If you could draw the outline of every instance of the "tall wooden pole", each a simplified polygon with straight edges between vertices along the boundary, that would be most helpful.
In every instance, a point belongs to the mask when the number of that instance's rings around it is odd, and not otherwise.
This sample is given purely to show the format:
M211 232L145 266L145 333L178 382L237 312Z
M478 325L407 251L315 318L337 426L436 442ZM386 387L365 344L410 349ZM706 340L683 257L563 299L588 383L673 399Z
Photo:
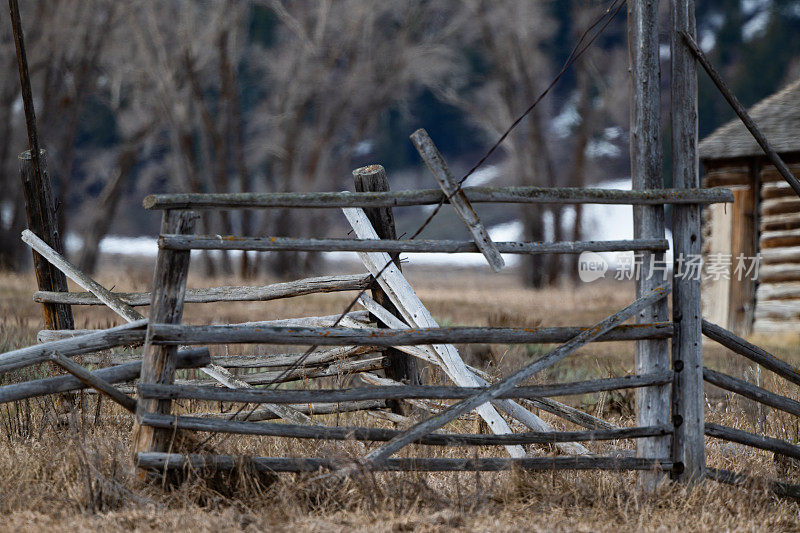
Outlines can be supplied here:
M386 371L387 377L409 384L417 385L421 383L417 363L415 358L391 347L386 353L390 363ZM380 192L389 190L389 185L384 168L380 165L371 165L354 170L353 174L356 192ZM376 232L381 239L397 239L393 213L390 207L364 209ZM389 299L388 295L376 284L372 291L373 299L397 317L401 317L400 313ZM393 401L392 407L394 411L402 413L402 403ZM399 269L399 254L394 254L392 258Z
M704 440L704 405L702 367L702 323L700 293L700 275L687 268L690 261L699 259L701 251L701 209L698 203L675 207L673 218L674 261L673 284L673 320L675 324L673 343L673 368L675 372L673 387L673 459L678 465L674 477L685 482L703 479L705 469ZM697 70L694 58L681 35L684 31L694 38L696 31L694 0L671 0L671 110L672 132L672 163L675 188L699 187L697 84Z
M18 3L18 0L8 0L16 49L22 96L27 128L29 150L19 155L19 161L27 218L28 228L59 253L63 254L63 246L61 237L58 231L51 185L46 169L44 151L40 149L30 80ZM66 276L37 253L33 251L33 261L39 290L63 292L68 292ZM68 304L43 304L43 319L47 329L74 329L71 308Z
M658 19L658 0L627 0L630 73L630 151L632 186L633 190L663 188L660 107L660 77ZM669 385L636 389L637 424L646 426L670 424ZM669 369L670 361L668 340L642 340L636 342L635 355L637 373L661 372ZM634 239L664 239L665 233L663 205L633 206ZM647 252L641 253L636 274L636 297L640 298L665 282L665 272L651 269L652 264L664 264L664 252ZM670 443L669 437L653 437L637 440L637 457L664 458L669 457ZM668 321L668 302L664 298L636 314L636 323L648 323ZM652 490L663 477L664 473L644 472L640 474L640 484L646 490Z

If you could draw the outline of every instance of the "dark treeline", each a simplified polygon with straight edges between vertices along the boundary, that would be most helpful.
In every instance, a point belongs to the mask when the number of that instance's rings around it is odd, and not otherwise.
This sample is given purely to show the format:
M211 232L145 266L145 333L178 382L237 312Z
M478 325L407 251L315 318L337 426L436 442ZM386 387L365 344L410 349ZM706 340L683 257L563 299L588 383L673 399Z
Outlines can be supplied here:
M23 18L41 135L58 200L58 218L63 235L77 235L84 243L72 259L89 272L97 265L98 244L106 234L155 234L159 218L141 209L141 197L152 192L293 191L352 189L351 169L366 163L380 163L404 185L416 186L414 175L425 176L408 134L424 126L455 169L467 169L551 81L582 32L607 6L597 0L473 0L413 1L321 0L199 1L31 0L24 3ZM579 186L628 175L627 145L628 97L625 10L510 137L490 163L501 170L496 183L553 186ZM800 2L787 0L706 0L698 3L698 39L745 104L750 105L799 76ZM29 255L18 238L25 224L16 157L27 146L8 11L0 18L0 161L0 267L24 269ZM324 236L327 213L206 213L199 231L261 235ZM579 238L580 212L529 207L520 214L528 240ZM204 260L207 273L296 274L313 270L314 257L279 254L267 261L234 264L228 257ZM701 73L700 94L700 131L704 136L734 115ZM542 257L526 269L528 282L539 286L558 277L561 264ZM662 1L662 84L668 84L667 3ZM670 102L665 89L662 104L666 119ZM670 182L668 156L664 178Z

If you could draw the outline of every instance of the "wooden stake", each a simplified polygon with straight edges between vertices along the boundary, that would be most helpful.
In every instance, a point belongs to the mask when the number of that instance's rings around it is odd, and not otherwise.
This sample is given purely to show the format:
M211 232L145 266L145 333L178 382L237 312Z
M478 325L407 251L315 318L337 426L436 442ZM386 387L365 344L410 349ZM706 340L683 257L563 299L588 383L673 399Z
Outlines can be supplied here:
M150 310L150 318L156 322L172 324L180 323L183 310L183 301L191 253L183 251L159 250L152 288L152 296ZM145 343L140 382L170 384L174 381L177 346L155 346L150 340L151 333L148 327L148 338ZM166 451L171 432L137 425L134 432L134 448L135 452ZM192 212L165 211L162 218L161 233L191 233L194 229L197 216ZM138 401L137 416L147 412L169 414L171 410L171 401L143 400Z
M658 30L658 0L627 0L631 96L630 149L632 189L637 190L660 188L664 186L662 176L659 37ZM641 388L636 391L636 412L638 425L670 424L670 386ZM635 361L637 373L664 372L671 366L668 340L642 340L635 343ZM664 207L659 205L633 206L634 239L661 239L665 238ZM642 251L636 275L636 296L641 297L666 281L666 274L659 275L649 270L651 262L664 262L663 251ZM667 457L670 449L669 437L642 439L637 442L637 457ZM668 301L664 299L639 312L636 317L637 325L668 320ZM640 486L646 491L652 491L663 477L663 473L640 473Z
M421 383L418 366L415 358L391 347L384 353L389 359L389 366L385 371L387 377L411 385L417 385ZM388 191L390 187L384 168L380 165L371 165L354 170L353 174L356 192L373 192ZM379 238L395 240L397 237L392 207L366 209L365 213L372 224ZM382 290L378 284L373 284L372 293L372 298L392 315L400 318L400 313L392 303L387 294ZM399 414L406 414L400 402L393 402L392 410ZM399 254L394 254L392 258L399 271L403 271L399 262ZM376 320L380 327L384 327L381 322Z
M678 466L674 474L678 480L686 482L703 480L705 465L704 429L704 403L702 369L701 296L701 280L686 269L689 260L700 257L702 236L700 205L683 205L675 207L673 217L674 264L673 269L673 320L676 325L672 356L674 373L672 414L675 431L673 437L673 459ZM671 97L672 163L675 189L699 187L697 76L695 61L681 34L685 32L696 35L695 0L671 0Z
M476 245L486 259L492 269L496 272L500 271L505 265L503 258L464 193L430 137L424 129L418 129L410 137L420 155L436 178L445 194L449 197L450 202L466 225L473 238Z

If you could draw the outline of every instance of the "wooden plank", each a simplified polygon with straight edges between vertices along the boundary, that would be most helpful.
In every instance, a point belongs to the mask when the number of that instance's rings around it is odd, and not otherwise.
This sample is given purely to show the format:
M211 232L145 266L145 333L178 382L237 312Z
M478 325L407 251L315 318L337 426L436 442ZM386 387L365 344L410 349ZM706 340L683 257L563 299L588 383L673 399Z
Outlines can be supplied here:
M312 416L334 414L359 411L369 411L379 409L384 409L387 407L386 402L379 400L368 400L353 402L290 404L286 406L299 413ZM228 420L244 420L252 422L256 422L281 418L272 410L268 408L259 408L253 410L231 413L209 412L196 414L196 416L218 418Z
M695 28L691 28L689 32L684 30L681 34L686 44L738 116L772 163L798 196L800 196L800 181L795 177L779 155L772 147L766 138L752 119L747 111L711 64L694 39Z
M632 190L663 188L662 168L658 0L627 0L628 41L630 64L630 150ZM636 389L636 410L637 424L644 426L670 423L670 403L667 385ZM665 340L642 340L635 343L635 364L637 373L664 372L670 368L669 342ZM665 234L665 214L663 205L647 206L633 206L634 240L664 239ZM665 256L663 252L644 252L641 256L640 270L636 278L636 298L646 295L666 281L666 275L659 276L651 272L643 272L654 261L663 263ZM651 438L637 441L637 457L667 457L670 451L669 438ZM636 316L636 324L642 324L669 320L668 300L664 299L640 311ZM640 475L640 486L648 492L655 489L663 475L645 473Z
M387 377L401 381L408 384L416 385L421 383L418 364L415 358L399 350L391 348L385 352L390 362L388 367L385 371ZM353 173L355 191L360 192L381 192L391 190L384 168L380 165L371 165L355 169ZM396 240L397 236L393 212L391 207L366 209L365 213L379 238L383 240ZM373 284L371 293L373 299L394 316L399 317L400 313L392 303L388 296L378 284ZM399 402L392 405L393 411L399 414L406 413ZM398 269L402 271L398 254L392 257ZM378 327L382 327L381 323L376 320Z
M486 259L493 271L498 272L505 266L505 262L480 219L452 173L427 132L423 129L418 129L410 137L421 157L433 174L451 204L468 229L476 246Z
M759 303L755 316L759 318L769 318L794 320L800 319L800 301L794 300L781 300L777 301L763 301Z
M800 281L800 272L797 264L789 263L783 264L775 264L761 265L759 268L759 280L769 283L795 282ZM757 305L756 312L758 309L758 303Z
M767 480L755 478L739 473L735 473L727 470L712 468L706 468L706 477L718 482L732 485L748 487L759 486L767 486L776 496L800 500L800 485L791 484L772 480Z
M160 250L157 258L152 289L150 312L150 320L158 323L179 324L183 314L183 302L190 259L190 252L184 251ZM153 344L152 339L153 332L149 327L145 344L140 383L152 383L171 384L174 380L177 346L161 346ZM134 452L166 451L171 433L137 424L134 429L133 446ZM197 217L195 213L188 211L165 211L162 216L161 233L191 233L194 229ZM171 402L145 399L139 399L137 407L137 417L146 412L169 414L171 410Z
M800 459L800 446L795 445L779 439L757 435L744 431L712 423L707 423L705 427L705 434L711 437L717 438L765 450L796 459Z
M39 158L32 158L30 150L19 155L19 165L28 226L29 230L38 235L54 249L63 253L63 243L58 231L51 183L47 170L45 152L41 149ZM58 292L68 292L67 277L38 253L34 252L33 257L34 270L39 290ZM73 329L74 323L71 308L63 304L43 304L42 309L44 324L49 329Z
M257 385L267 385L302 380L339 376L347 374L379 370L385 369L389 363L388 358L381 356L362 359L342 361L323 367L300 367L289 370L278 370L263 372L245 373L236 378L237 388L246 385L250 387ZM200 381L199 385L205 385L211 383ZM218 369L225 370L224 368L216 366ZM227 386L227 382L222 383Z
M200 303L254 301L267 301L311 294L369 289L372 277L367 274L353 274L316 277L262 286L228 286L186 290L184 303ZM34 294L34 301L42 303L63 303L73 305L103 305L103 302L91 293L77 292L66 293L47 291L39 291ZM151 292L140 293L111 293L131 307L150 305Z
M448 343L453 344L489 343L504 344L534 344L563 342L588 329L584 327L514 328L468 327L426 328L409 330L334 328L282 327L227 325L197 326L162 324L154 324L152 342L161 345L226 344L242 343L248 344L325 345L365 345L391 347ZM669 338L672 333L672 324L668 322L641 326L621 326L595 341L635 340L651 338Z
M800 417L800 402L771 392L747 382L707 368L703 368L703 374L704 380L716 386L741 395L752 400Z
M768 182L763 184L761 190L761 195L763 199L781 198L788 197L795 197L795 194L786 181L779 181L777 182Z
M319 390L263 389L237 390L214 387L202 387L190 385L173 385L139 384L139 393L142 398L159 399L188 399L210 401L252 403L311 403L355 401L385 399L465 399L486 391L487 387L468 387L413 385L398 385L361 387L349 389ZM518 386L511 390L498 396L499 399L547 397L552 396L575 395L630 388L635 388L667 384L672 381L672 371L663 371L653 374L630 376L576 382L530 386Z
M234 376L227 370L214 364L210 364L202 368L203 372L210 376L216 382L230 389L248 389L253 388L251 384ZM271 411L279 417L291 423L298 424L313 424L310 418L306 415L296 411L290 407L284 405L266 404L265 408ZM152 415L159 415L156 413L146 413Z
M162 234L158 239L159 248L177 250L236 250L259 251L320 251L380 252L397 253L403 252L420 253L475 253L481 250L471 241L435 240L418 239L392 240L347 239L313 239L282 237L248 237L203 235L195 236ZM576 254L588 251L600 252L621 251L664 250L668 248L668 242L664 239L569 242L507 242L493 243L502 253L519 254L534 254L553 253Z
M140 320L145 318L139 313L89 276L83 273L76 267L29 230L23 230L22 235L22 240L77 284L90 292L103 303L129 322Z
M254 330L272 327L331 327L341 314L332 315L305 317L241 323L227 324L228 328L248 328ZM105 330L41 330L37 336L38 342L47 342L79 336L103 331ZM369 320L366 312L357 311L346 314L342 322L353 328L356 324L362 325L362 321ZM140 331L138 340L139 345L144 341L144 335Z
M785 283L760 283L756 292L759 302L782 300L800 300L800 282L789 282ZM800 254L800 250L796 251Z
M676 206L673 213L673 254L676 262L673 271L673 319L676 329L672 345L673 368L676 372L672 395L674 432L673 437L673 460L682 466L675 475L678 480L684 482L700 481L704 478L705 456L703 425L704 421L704 403L702 374L701 293L700 280L693 276L681 275L678 261L700 256L702 247L701 220L700 205ZM679 189L690 189L699 187L697 77L695 60L683 37L684 32L693 37L696 33L695 0L670 0L671 23L670 38L671 51L670 74L672 152L673 186Z
M147 320L142 320L88 334L22 348L0 354L0 372L6 372L39 363L47 361L51 352L56 351L68 357L137 343L144 339Z
M435 416L419 423L395 437L389 442L366 455L364 460L373 464L378 464L421 436L428 434L467 412L512 390L525 380L563 359L582 346L592 341L604 332L625 321L645 307L665 297L669 292L668 287L661 287L640 298L630 305L608 317L542 357L489 387L484 391L469 398L461 401Z
M334 426L314 426L278 423L259 423L243 421L145 413L141 418L141 424L164 429L180 429L197 431L307 439L332 440L388 441L402 433L398 430L381 428ZM424 445L455 446L473 445L478 446L544 444L555 444L561 442L580 442L637 438L668 435L672 429L668 426L637 427L612 430L549 432L533 432L499 435L436 433L420 437L415 443Z
M710 322L703 321L702 326L702 333L709 338L717 342L736 353L745 357L797 385L800 385L800 372L793 366L785 362L757 346Z
M800 199L796 198L778 198L776 199L766 199L761 202L761 212L762 216L775 215L791 213L796 213L800 208Z
M189 193L150 195L144 199L143 204L146 209L182 209L289 208L363 208L435 205L445 200L446 196L441 189L427 189L363 193L341 192L290 193L227 193L207 194ZM563 204L587 203L633 205L649 205L733 202L733 197L726 188L664 189L640 191L626 191L614 189L521 187L463 187L464 194L471 203L530 203Z
M136 414L136 400L128 396L117 389L110 383L104 380L73 361L55 351L50 354L51 361L71 374L86 385L104 394L130 412Z
M761 234L760 239L760 244L762 248L794 247L800 244L800 229L791 229L789 230L766 231Z
M759 227L762 232L767 231L793 230L800 229L800 213L788 213L786 214L774 215L762 217L760 221Z
M725 280L729 290L728 318L727 323L729 328L745 335L750 333L755 309L755 280L750 276L743 276L737 280L735 269L738 257L751 258L756 257L758 250L756 246L758 235L756 219L757 215L756 197L753 187L734 191L735 200L732 209L732 217L731 222L732 230L731 253L732 265L729 280Z
M380 464L369 465L369 471L422 471L433 472L456 471L501 471L514 469L536 471L571 470L606 470L615 471L638 470L657 470L670 471L674 468L673 461L666 459L649 459L622 457L583 456L577 457L561 456L563 457L504 458L390 458ZM195 454L188 455L161 453L137 453L136 458L137 467L159 471L191 469L195 470L230 471L243 465L240 457L221 455L210 456ZM263 472L316 472L322 470L334 470L347 465L344 461L330 458L289 458L249 457L245 466Z
M85 384L70 374L0 386L0 404L44 395L81 390L87 388ZM119 383L131 381L139 377L141 370L141 362L132 362L92 371L92 374L109 383ZM176 368L197 368L208 364L210 356L207 348L197 348L188 350L178 350Z

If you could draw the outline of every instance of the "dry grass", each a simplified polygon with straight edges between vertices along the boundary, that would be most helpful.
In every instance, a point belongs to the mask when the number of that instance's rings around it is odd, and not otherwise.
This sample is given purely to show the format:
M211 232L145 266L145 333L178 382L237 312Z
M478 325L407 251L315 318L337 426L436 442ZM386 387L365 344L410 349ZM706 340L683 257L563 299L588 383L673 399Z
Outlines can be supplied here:
M118 408L84 394L76 409L66 417L48 398L0 407L0 520L8 529L145 530L359 530L399 531L490 530L796 530L800 515L798 504L772 497L763 485L743 489L708 483L691 491L665 483L654 496L644 497L636 491L635 474L590 472L469 474L379 474L362 476L334 485L307 475L284 475L273 480L237 473L209 480L191 475L181 486L144 485L133 476L129 457L132 419ZM512 275L486 276L465 272L443 278L424 271L411 278L420 295L443 325L478 325L589 324L627 304L633 295L630 286L590 285L576 289L521 290ZM263 303L187 306L186 322L199 323L252 320L339 312L349 296L332 294ZM0 274L0 352L32 343L40 323L39 311L29 298L35 284L32 277ZM798 419L709 389L708 420L797 442L800 437ZM217 435L210 443L221 453L290 456L361 456L375 445L355 442L333 443ZM596 343L553 368L541 381L617 375L633 371L632 343ZM774 461L773 455L708 439L708 463L715 467L749 471L765 477L800 482L800 470L791 463ZM548 346L480 346L461 350L471 360L501 375L547 350ZM760 382L762 386L797 398L797 393L766 372L757 376L749 364L719 347L709 346L705 356L710 366ZM631 425L633 418L632 394L586 396L570 400L619 424ZM150 271L132 268L117 276L108 268L98 280L125 290L148 290ZM498 449L444 449L415 446L399 455L413 456L504 455ZM76 309L76 327L105 327L120 322L100 307ZM324 423L387 425L362 413L319 417ZM790 338L770 347L789 359L797 356L796 343ZM450 429L464 431L478 430L476 420L458 420ZM232 283L236 280L206 280L193 275L191 286ZM189 401L181 409L201 412L210 406ZM588 446L598 453L623 443L599 443ZM265 346L230 348L230 353L264 351ZM553 426L566 429L575 427L542 413ZM533 454L551 454L550 449L534 448ZM428 379L439 379L429 370Z

